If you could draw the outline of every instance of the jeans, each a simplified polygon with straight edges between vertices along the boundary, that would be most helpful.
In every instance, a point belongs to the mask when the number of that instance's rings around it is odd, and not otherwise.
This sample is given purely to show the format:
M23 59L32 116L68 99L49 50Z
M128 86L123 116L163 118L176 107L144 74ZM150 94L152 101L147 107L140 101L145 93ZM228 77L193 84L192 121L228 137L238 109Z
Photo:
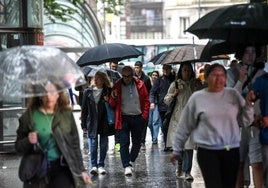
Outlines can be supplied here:
M181 155L183 155L182 166L182 171L188 174L190 174L192 167L193 154L193 150L189 149L190 150L183 150L183 154Z
M95 138L89 138L89 143L91 155L91 167L104 167L104 163L106 156L108 148L108 136L99 136L100 138L100 149L99 164L98 161L98 136Z
M142 126L144 125L145 121L142 117L141 115L123 115L122 118L122 128L119 133L120 133L120 152L122 164L124 168L131 166L129 161L134 162L138 156L141 145L141 136ZM130 150L129 151L130 141L130 134L131 136L132 146Z
M149 113L149 120L148 125L151 131L152 139L152 141L158 141L158 138L159 130L162 126L162 122L158 109L158 105L155 105L155 106L154 110L150 110Z

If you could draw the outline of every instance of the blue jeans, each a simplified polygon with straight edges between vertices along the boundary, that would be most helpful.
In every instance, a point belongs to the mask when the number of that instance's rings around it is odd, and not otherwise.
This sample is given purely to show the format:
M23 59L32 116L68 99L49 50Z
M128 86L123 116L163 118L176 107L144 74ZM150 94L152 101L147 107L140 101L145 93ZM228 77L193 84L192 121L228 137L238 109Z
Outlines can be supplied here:
M191 149L187 150L183 150L183 154L181 155L183 155L182 166L182 172L188 173L190 174L192 167L193 154L193 150Z
M120 136L120 152L122 164L124 168L130 166L131 166L129 161L134 162L138 156L141 145L141 133L142 127L145 122L141 115L123 115L122 118L122 128L119 132ZM129 151L130 141L130 134L131 136L132 146L130 150Z
M91 155L91 167L104 167L104 163L106 156L108 148L108 136L99 136L100 138L100 151L99 164L98 161L98 136L95 138L89 138L89 143Z
M158 138L159 130L162 126L162 122L158 109L158 105L155 105L155 106L154 110L150 110L149 113L149 120L148 125L151 131L152 139L152 141L158 141Z

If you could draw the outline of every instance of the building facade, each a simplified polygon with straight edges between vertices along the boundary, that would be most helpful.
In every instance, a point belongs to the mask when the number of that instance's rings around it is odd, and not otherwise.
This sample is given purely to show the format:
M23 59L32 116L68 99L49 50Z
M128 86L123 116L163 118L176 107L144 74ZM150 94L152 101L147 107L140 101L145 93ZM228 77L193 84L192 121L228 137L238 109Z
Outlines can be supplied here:
M173 39L192 38L192 35L184 32L187 28L201 17L211 11L221 7L242 3L246 3L249 1L241 0L189 0L185 1L177 0L129 0L125 7L120 7L120 9L123 14L119 16L113 16L113 19L105 19L108 21L107 26L111 26L110 33L105 35L107 41L115 41L127 39Z

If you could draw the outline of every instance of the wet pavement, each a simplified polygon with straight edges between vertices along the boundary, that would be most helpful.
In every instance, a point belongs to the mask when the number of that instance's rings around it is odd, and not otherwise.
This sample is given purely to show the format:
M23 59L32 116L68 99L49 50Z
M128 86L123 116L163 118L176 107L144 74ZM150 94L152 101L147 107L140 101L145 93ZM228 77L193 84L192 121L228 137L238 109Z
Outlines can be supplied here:
M195 178L193 182L188 182L182 179L178 179L175 174L176 167L170 161L170 152L164 152L163 149L162 136L159 136L159 144L152 144L151 140L150 131L151 130L147 129L146 146L146 150L141 150L135 164L135 170L133 176L129 177L125 176L120 157L120 153L113 150L114 142L114 136L109 136L109 150L105 162L105 168L108 173L104 175L91 176L95 188L114 188L112 187L121 188L129 187L140 188L205 188L204 183L198 166L196 160L196 153L194 152L193 166L191 175ZM0 154L0 188L21 188L22 184L18 177L18 169L21 157L14 153L9 154ZM81 138L83 144L83 154L84 164L87 170L90 171L90 156L88 152L87 138L84 134ZM78 115L75 120L79 121ZM77 122L78 126L79 122Z
M133 176L127 178L124 174L124 170L121 163L120 154L118 151L114 151L113 147L114 143L114 138L112 135L109 139L109 149L105 163L105 169L109 172L105 175L99 175L95 176L91 175L92 180L95 188L105 188L112 187L121 188L130 187L141 188L145 187L150 188L156 187L183 188L203 188L204 184L198 167L195 161L193 163L194 166L192 172L194 179L193 183L176 178L175 173L176 167L171 163L169 158L170 152L163 152L163 145L160 143L156 144L152 144L147 135L146 149L141 151L135 163L135 170ZM17 175L20 157L14 153L10 154L0 154L0 188L21 188L22 184ZM90 156L88 153L87 139L83 138L85 143L83 152L84 164L88 171L90 170Z
M205 188L204 183L198 166L196 162L196 153L194 156L192 174L194 178L194 182L188 182L182 179L178 179L175 175L176 168L170 161L170 152L163 152L163 144L160 143L156 144L151 143L149 136L147 138L146 149L141 151L135 163L135 170L132 177L126 177L124 174L124 170L122 166L119 151L113 151L114 139L111 135L109 138L109 146L110 148L107 155L105 163L105 169L109 172L105 175L101 175L91 176L95 188L114 188L112 187L121 188L129 187L140 188ZM0 188L21 188L22 184L17 176L18 168L20 160L20 156L14 154L0 154ZM84 163L88 171L90 170L89 161L91 156L88 154L87 139L84 137L84 149L83 153Z

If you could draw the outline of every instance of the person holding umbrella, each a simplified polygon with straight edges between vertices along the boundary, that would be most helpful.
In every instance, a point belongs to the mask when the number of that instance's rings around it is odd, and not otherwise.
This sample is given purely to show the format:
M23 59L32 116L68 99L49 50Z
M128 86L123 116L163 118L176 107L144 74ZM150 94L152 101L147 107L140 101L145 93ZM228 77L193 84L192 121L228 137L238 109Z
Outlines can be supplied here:
M253 121L254 112L252 102L255 98L254 92L249 92L246 97L246 101L235 89L225 87L226 81L226 69L221 65L216 63L209 67L205 74L205 78L208 84L208 87L193 93L189 99L182 112L175 135L173 143L173 152L171 156L171 161L175 164L176 160L182 161L182 156L181 154L185 143L192 132L193 136L194 142L197 144L197 160L202 173L206 188L235 188L237 178L239 163L239 149L240 135L239 126L249 126Z
M122 78L114 86L111 93L109 100L111 107L115 109L115 129L119 130L120 140L120 153L122 164L125 170L125 176L132 176L133 172L134 163L139 153L141 145L141 135L142 127L149 118L149 96L145 85L142 81L135 77L133 69L129 66L125 66L122 70ZM130 150L130 135L131 137L132 145Z
M168 128L168 126L163 126L163 122L165 117L165 115L169 108L164 102L164 98L166 95L168 91L170 84L175 80L175 76L172 72L172 66L167 64L166 64L162 66L163 71L163 75L158 78L155 82L151 89L150 94L150 109L153 110L156 106L157 105L160 116L161 117L162 125L161 129L164 136L164 142L165 146L164 151L166 152L170 151L171 148L166 147L166 143Z
M172 147L172 143L174 139L175 134L179 119L182 111L192 93L202 88L202 84L200 80L196 79L196 75L191 64L192 63L184 62L180 64L179 70L177 74L177 79L171 84L165 97L164 102L168 105L170 105L172 101L176 97L176 102L172 113L167 135L167 140L166 147ZM193 142L192 136L190 136L185 145L182 154L183 157L182 164L178 164L178 169L176 173L177 177L183 178L188 181L194 180L191 174L193 154L193 150L195 146Z
M75 121L73 116L71 107L69 105L68 95L59 88L63 88L52 79L45 84L46 95L39 97L34 97L29 99L29 103L27 109L19 119L19 126L17 130L17 137L15 145L16 151L25 155L27 155L34 148L40 148L42 149L47 148L47 154L46 156L48 161L47 172L43 178L39 179L35 179L24 182L24 187L63 187L67 188L76 187L86 187L86 183L92 183L83 165L83 161L79 142L79 138ZM46 147L47 140L50 140L50 144Z
M264 71L260 69L259 65L262 63L256 62L256 58L260 56L261 52L260 47L253 45L240 45L235 54L236 59L240 60L239 64L233 68L227 69L227 81L226 83L227 87L231 87L236 89L238 91L244 96L249 90L251 83L255 81L255 79L264 73ZM252 124L250 125L252 126L242 127L241 128L240 156L240 164L238 177L237 186L239 188L243 187L244 183L244 169L247 158L249 158L249 162L252 168L254 184L256 188L261 188L263 184L263 171L262 164L261 145L258 136L259 132L259 128ZM256 116L260 114L259 109L259 103L255 103L254 111Z

